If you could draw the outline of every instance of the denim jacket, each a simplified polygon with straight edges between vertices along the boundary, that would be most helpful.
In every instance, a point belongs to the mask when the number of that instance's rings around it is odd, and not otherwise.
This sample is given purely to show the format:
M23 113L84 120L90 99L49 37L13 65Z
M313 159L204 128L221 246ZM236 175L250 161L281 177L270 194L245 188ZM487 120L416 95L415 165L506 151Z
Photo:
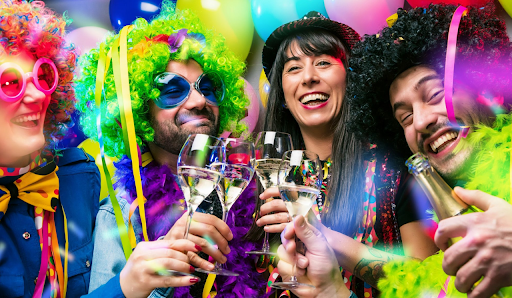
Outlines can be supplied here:
M101 201L98 214L96 220L96 228L94 234L94 241L95 243L89 290L91 292L95 290L99 287L107 280L119 275L126 262L118 230L113 207L109 196ZM128 220L130 205L123 197L127 193L120 191L117 195L125 224L127 224ZM157 288L147 297L154 298L173 297L173 288ZM140 242L141 225L137 211L132 216L131 220L136 237L137 242Z
M60 202L64 208L67 217L69 244L67 297L79 297L87 294L93 260L93 233L99 205L100 177L98 170L93 158L76 147L60 151L57 163L58 169ZM41 262L41 250L34 220L34 208L18 198L11 198L7 212L0 222L0 296L8 298L15 297L32 297ZM86 297L123 297L118 277L110 280L102 287ZM55 221L59 244L65 244L62 207L58 206L55 215ZM19 177L1 177L0 181L2 185L12 182ZM0 195L5 194L0 190Z

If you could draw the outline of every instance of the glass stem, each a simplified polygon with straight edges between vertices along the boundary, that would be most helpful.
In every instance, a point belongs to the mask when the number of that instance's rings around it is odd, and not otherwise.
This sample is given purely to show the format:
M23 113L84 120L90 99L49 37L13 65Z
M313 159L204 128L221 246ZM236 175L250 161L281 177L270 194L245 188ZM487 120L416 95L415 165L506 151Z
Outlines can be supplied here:
M292 276L290 277L290 281L293 282L298 282L297 279L296 274L297 266L297 252L295 252L294 255L293 259Z
M191 210L193 209L190 209L188 218L186 228L184 235L184 239L187 239L188 237L188 235L190 227L192 221L193 213L195 213Z
M264 240L262 249L265 253L266 252L270 251L269 241L268 237L269 239L269 233L265 232L264 235Z

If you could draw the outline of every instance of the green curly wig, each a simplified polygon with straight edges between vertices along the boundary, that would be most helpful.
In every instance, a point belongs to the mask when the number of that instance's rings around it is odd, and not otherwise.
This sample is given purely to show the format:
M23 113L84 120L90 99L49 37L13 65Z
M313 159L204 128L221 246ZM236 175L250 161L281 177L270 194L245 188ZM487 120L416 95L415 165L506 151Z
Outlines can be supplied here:
M160 92L153 84L154 78L159 74L165 71L169 61L174 60L181 61L193 59L201 66L204 72L216 72L224 81L226 91L224 99L219 106L219 132L226 130L239 135L246 129L246 125L239 121L246 116L246 109L250 101L244 93L244 81L241 76L245 69L245 64L237 59L233 53L226 47L224 38L203 26L198 17L188 10L177 10L172 2L164 0L160 14L149 23L144 19L140 18L134 21L133 28L128 34L128 73L130 84L130 90L137 143L143 149L145 143L154 141L154 130L151 125L149 111L149 101L158 97ZM76 92L78 100L77 108L82 112L81 123L84 133L94 140L98 140L96 122L95 101L94 97L99 50L99 46L80 58L80 63L82 75L76 82ZM105 101L102 105L102 130L105 147L105 153L110 156L121 157L125 151L122 131L119 125L120 117L112 68L110 68L105 79L104 90ZM186 38L178 51L171 53L167 44L162 42L151 42L146 40L162 34L172 35L181 29L188 29L188 33L202 34L205 38L205 45L193 38ZM109 36L105 42L107 51L111 48L118 35Z
M468 135L468 144L479 147L471 173L470 179L465 186L466 189L477 189L503 199L510 203L510 157L512 146L512 113L498 115L493 126L478 125L473 133ZM415 260L390 262L383 267L386 277L379 281L378 285L382 298L393 297L438 297L440 291L443 287L448 276L443 271L442 266L443 252L428 258L421 262ZM446 297L466 297L468 296L457 291L454 286L454 278L452 278L446 292ZM502 294L506 297L512 297L512 286L501 290Z

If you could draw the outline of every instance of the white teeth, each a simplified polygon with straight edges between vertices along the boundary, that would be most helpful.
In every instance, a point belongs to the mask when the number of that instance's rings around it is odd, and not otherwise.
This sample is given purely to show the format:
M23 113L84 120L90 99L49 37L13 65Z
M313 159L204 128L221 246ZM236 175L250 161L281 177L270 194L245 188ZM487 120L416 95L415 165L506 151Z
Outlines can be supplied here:
M38 114L33 114L26 116L28 115L19 116L13 119L12 122L17 123L23 123L25 122L39 120L40 118L40 113L36 113Z
M325 94L316 93L314 94L310 94L303 97L300 101L303 104L305 104L311 101L317 100L324 101L328 99L329 97L329 96Z
M431 148L434 153L437 153L437 150L443 145L452 140L457 138L458 134L458 132L454 132L452 131L444 134L430 144Z

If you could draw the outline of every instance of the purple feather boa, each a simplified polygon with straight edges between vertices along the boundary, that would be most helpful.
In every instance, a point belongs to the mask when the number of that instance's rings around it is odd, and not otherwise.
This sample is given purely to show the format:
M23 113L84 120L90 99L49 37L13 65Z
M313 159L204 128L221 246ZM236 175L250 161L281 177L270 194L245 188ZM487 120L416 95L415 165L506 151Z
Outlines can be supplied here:
M255 205L255 197L256 183L254 179L232 207L228 219L228 224L233 234L233 240L228 243L232 251L227 256L226 268L240 274L238 277L231 277L217 276L215 282L217 289L217 297L230 298L265 297L266 282L262 275L256 272L254 257L246 255L245 251L255 250L261 248L261 243L250 242L243 239L252 224ZM185 203L182 199L183 195L176 181L176 177L167 166L160 166L152 162L141 170L143 192L147 200L145 204L148 234L149 240L154 240L167 232L183 213L185 208ZM131 160L125 156L119 162L115 163L117 180L115 187L124 187L130 196L130 204L136 197L136 193L133 175L132 176ZM191 297L188 287L175 288L174 297Z

